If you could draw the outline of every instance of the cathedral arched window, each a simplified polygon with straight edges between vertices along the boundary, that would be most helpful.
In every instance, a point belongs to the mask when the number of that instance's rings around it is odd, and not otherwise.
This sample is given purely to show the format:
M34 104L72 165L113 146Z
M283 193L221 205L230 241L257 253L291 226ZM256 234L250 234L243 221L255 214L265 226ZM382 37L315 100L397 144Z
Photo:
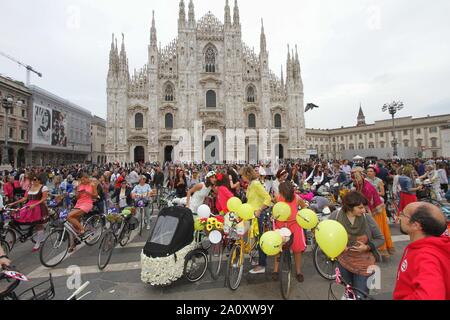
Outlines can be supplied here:
M206 104L207 108L216 108L217 103L216 102L216 95L215 91L211 90L208 90L206 94Z
M216 71L216 50L212 47L214 46L210 46L206 49L205 54L205 72L210 73L215 73Z
M138 129L143 129L144 126L143 115L142 113L137 113L135 116L135 128Z
M281 115L279 114L275 114L274 121L274 127L278 129L281 129L282 124Z
M165 116L165 128L168 129L173 129L173 115L171 113L167 113Z
M252 103L256 101L256 97L255 88L253 86L249 86L247 89L246 95L247 99L247 102Z
M256 128L256 118L255 114L249 114L248 119L248 127L251 128Z
M169 102L174 101L174 90L172 84L168 83L165 88L164 93L164 95L165 101Z

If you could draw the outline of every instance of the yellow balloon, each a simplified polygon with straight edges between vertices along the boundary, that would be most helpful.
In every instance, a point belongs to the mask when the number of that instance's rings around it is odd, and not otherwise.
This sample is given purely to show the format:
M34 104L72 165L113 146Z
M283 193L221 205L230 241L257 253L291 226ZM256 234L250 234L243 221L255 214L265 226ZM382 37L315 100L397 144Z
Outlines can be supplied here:
M348 235L343 225L338 222L334 220L325 220L320 223L317 227L315 231L315 237L318 244L321 249L328 257L332 259L336 259L345 249L347 245L348 241Z
M247 204L243 204L238 208L237 212L240 219L241 218L243 220L249 220L253 218L254 218L254 211L255 211L251 205L246 203Z
M318 225L319 222L316 214L313 210L307 209L302 209L297 213L296 220L299 225L304 229L306 230L310 230L314 228Z
M194 227L195 231L203 231L205 227L200 221L200 218L196 218L194 222Z
M227 207L230 212L237 212L237 211L242 204L242 202L239 198L235 197L231 197L227 202Z
M269 256L273 256L278 254L281 252L282 248L282 237L278 232L274 231L268 231L262 235L259 243L262 250L265 254Z
M273 206L272 214L275 220L282 221L287 221L291 215L291 209L289 205L287 203L283 202L279 202Z

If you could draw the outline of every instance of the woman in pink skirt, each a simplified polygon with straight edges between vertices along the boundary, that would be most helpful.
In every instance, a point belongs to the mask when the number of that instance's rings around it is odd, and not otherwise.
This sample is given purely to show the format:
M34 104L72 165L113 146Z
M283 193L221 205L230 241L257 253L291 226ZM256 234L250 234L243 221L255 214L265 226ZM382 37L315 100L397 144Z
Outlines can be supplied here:
M297 222L296 220L296 216L298 212L298 207L305 208L306 206L302 199L295 194L293 184L289 181L279 184L279 191L278 202L285 202L291 207L291 215L287 222L277 221L275 223L276 229L287 228L292 232L294 238L291 247L291 249L294 254L294 258L296 270L296 277L298 282L304 282L304 277L301 271L301 262L302 254L306 248L306 244L303 230ZM273 280L278 280L278 269L279 265L278 261L278 257L276 257L275 262L273 276L272 274Z
M84 172L81 176L80 183L76 190L76 194L77 200L76 204L74 208L69 214L67 219L81 236L85 233L84 229L80 222L82 216L88 213L92 210L94 201L98 196L97 192L97 188L91 183L89 176ZM75 244L73 244L70 251L73 251Z

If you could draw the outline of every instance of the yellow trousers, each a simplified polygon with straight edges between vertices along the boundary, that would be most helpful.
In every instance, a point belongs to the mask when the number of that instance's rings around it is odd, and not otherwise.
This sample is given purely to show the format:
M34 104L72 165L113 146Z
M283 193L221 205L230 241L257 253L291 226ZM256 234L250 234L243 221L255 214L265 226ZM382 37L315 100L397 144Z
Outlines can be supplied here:
M394 246L391 236L391 234L387 219L386 209L384 208L381 213L374 215L373 217L377 224L385 239L385 241L384 245L378 248L381 252L382 251L393 248Z

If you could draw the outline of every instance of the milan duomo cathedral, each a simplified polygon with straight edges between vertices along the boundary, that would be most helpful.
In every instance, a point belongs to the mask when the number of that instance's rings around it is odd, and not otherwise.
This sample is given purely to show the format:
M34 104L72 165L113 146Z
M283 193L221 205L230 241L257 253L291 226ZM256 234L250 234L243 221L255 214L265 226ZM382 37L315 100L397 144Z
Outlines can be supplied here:
M107 79L107 156L109 162L202 161L211 162L264 161L271 159L293 159L306 158L303 85L297 47L288 49L287 55L286 78L281 67L281 78L274 74L269 68L269 56L263 24L261 28L259 55L242 42L239 6L235 0L232 19L228 0L225 5L224 24L210 12L196 21L193 0L189 2L187 17L185 3L181 0L179 4L178 37L164 47L158 44L155 17L153 13L148 50L148 63L140 70L130 75L123 34L120 54L114 34L111 46L109 68Z

